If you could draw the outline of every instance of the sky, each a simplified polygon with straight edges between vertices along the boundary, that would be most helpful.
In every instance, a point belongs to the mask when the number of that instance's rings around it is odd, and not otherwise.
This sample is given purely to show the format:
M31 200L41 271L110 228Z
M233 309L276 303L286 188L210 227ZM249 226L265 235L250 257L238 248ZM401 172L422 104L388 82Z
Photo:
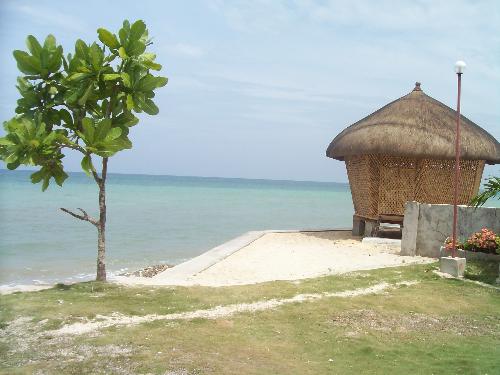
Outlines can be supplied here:
M141 123L130 131L134 147L113 157L109 165L109 172L346 182L347 178L344 163L325 157L325 150L332 139L344 128L412 90L416 81L422 82L423 91L453 108L456 104L456 77L453 64L459 59L466 61L467 69L463 78L462 113L500 140L500 3L496 0L486 1L430 0L396 1L262 0L240 1L208 0L176 1L117 1L1 0L0 5L0 50L3 72L0 76L0 120L5 121L13 116L18 93L15 88L18 72L12 53L14 49L25 49L25 37L30 33L43 40L48 33L54 34L66 53L73 51L76 38L90 42L97 40L96 29L102 26L116 33L124 19L145 21L154 42L151 48L163 66L162 74L169 78L169 84L158 91L156 101L161 113L156 116L140 115ZM65 168L70 171L80 171L80 155L70 154L65 159ZM498 173L500 166L486 167L485 175Z

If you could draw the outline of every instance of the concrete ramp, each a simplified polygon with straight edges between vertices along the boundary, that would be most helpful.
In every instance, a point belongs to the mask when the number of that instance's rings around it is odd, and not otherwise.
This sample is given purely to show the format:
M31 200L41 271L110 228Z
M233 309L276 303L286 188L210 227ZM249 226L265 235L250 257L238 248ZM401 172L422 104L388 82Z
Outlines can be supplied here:
M151 278L152 281L173 280L184 280L201 272L231 255L235 252L248 245L263 236L268 231L250 231L216 247L198 256L176 266L168 269Z

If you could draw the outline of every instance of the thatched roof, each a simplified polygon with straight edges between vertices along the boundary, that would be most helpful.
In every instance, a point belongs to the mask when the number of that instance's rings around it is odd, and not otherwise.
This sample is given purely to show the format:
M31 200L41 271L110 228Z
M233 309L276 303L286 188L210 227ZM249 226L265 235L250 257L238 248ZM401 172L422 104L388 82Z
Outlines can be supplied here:
M326 156L343 161L346 156L366 154L385 154L417 158L436 159L455 159L455 145L456 111L425 94L420 87L418 81L414 90L407 95L392 102L345 129L333 139L326 152ZM461 159L484 160L490 164L500 163L500 143L491 135L483 129L465 117L461 115Z

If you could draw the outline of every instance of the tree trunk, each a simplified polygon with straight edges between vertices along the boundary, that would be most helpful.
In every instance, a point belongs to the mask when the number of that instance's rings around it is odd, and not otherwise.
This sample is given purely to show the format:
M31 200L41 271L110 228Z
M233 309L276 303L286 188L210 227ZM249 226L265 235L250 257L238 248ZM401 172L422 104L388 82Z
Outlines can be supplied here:
M105 239L106 217L106 196L105 189L107 169L107 158L103 158L103 166L101 178L98 184L99 188L99 221L97 226L98 234L98 245L97 266L96 281L106 281L105 253Z

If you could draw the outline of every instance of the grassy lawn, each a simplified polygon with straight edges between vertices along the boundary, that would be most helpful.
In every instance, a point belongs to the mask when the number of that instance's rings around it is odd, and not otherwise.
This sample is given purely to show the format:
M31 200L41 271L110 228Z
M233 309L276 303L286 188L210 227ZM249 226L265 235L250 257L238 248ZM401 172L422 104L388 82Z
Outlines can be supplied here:
M194 287L190 288L133 288L90 282L29 293L20 293L0 297L0 372L11 374L37 373L62 374L100 373L133 374L360 374L493 374L498 373L500 352L500 290L452 279L441 279L432 272L434 264L351 273L347 275L318 278L299 282L273 282L256 285L221 288ZM240 313L215 319L159 320L133 325L114 326L79 335L56 335L52 332L66 324L91 320L96 321L117 312L127 316L160 315L212 308L216 306L285 298L305 293L336 292L371 286L383 282L394 284L402 281L419 281L411 286L395 286L382 293L343 298L331 297L300 303L292 303L264 311Z

